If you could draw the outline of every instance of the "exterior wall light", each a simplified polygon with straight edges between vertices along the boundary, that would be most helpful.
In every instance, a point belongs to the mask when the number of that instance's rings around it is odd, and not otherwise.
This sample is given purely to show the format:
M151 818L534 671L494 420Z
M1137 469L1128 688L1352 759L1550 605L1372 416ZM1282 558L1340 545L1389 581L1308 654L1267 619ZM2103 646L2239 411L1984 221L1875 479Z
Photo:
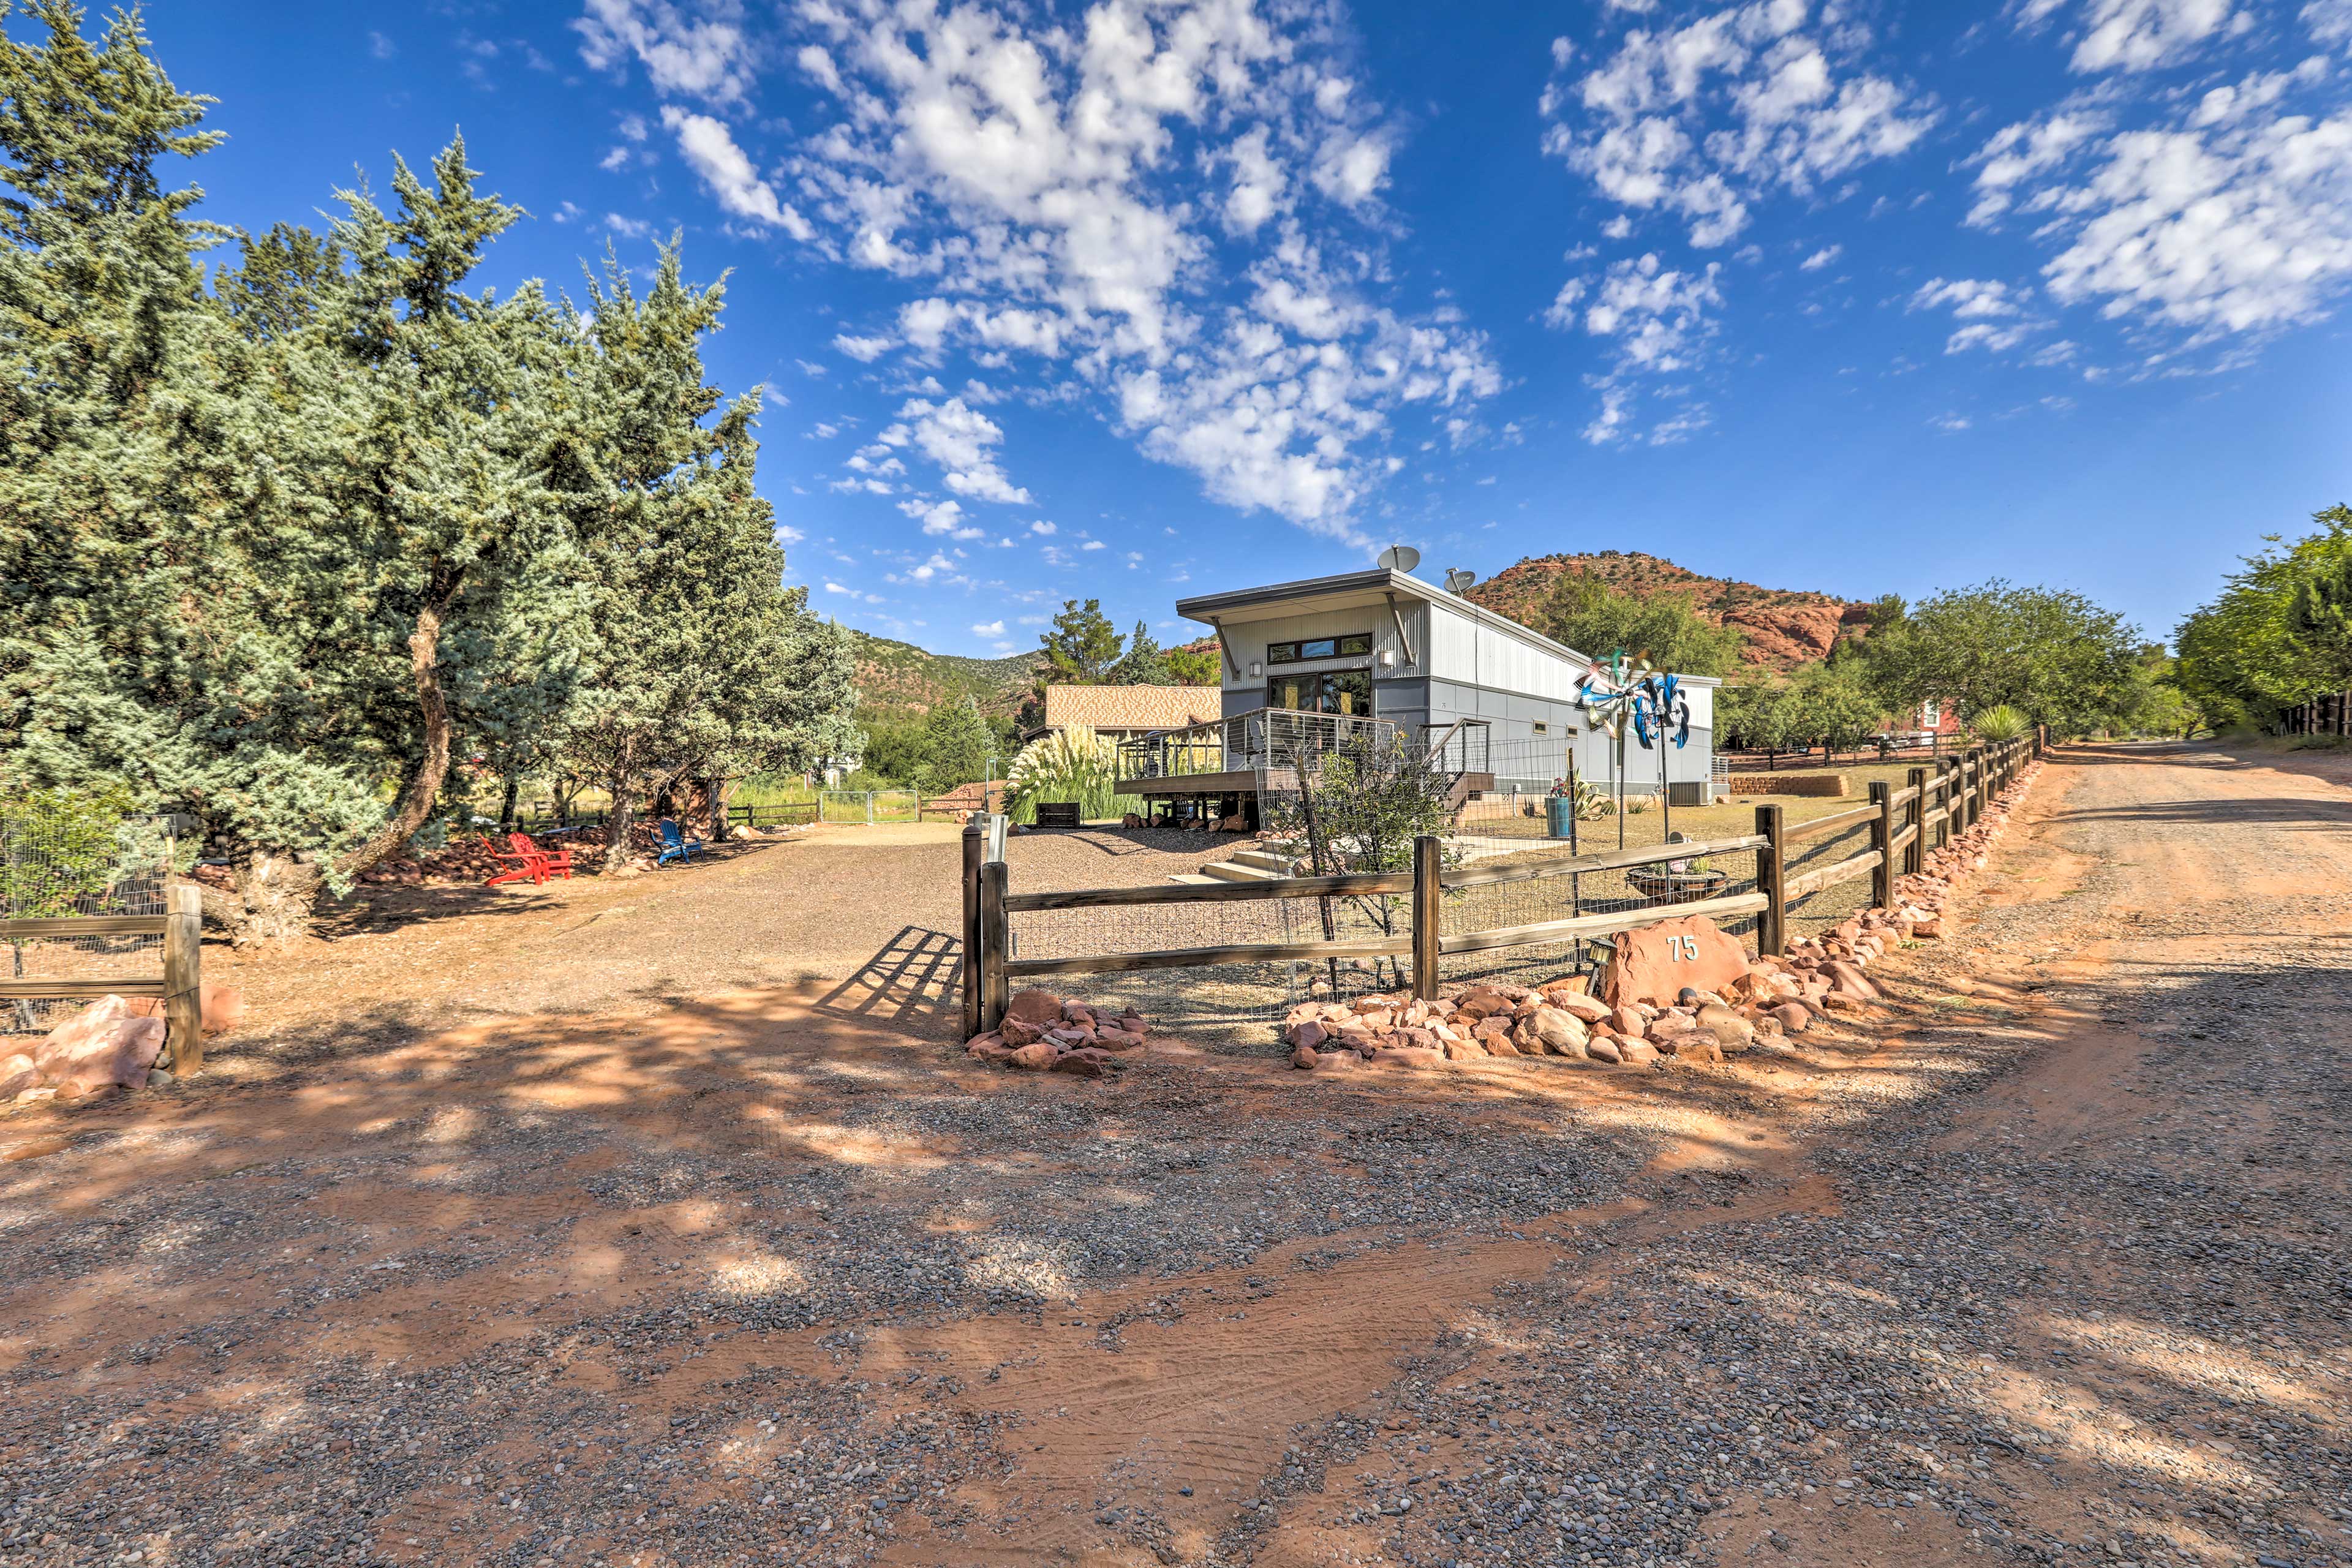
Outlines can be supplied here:
M1248 672L1251 677L1255 678L1263 676L1264 667L1262 661L1252 661L1248 668Z

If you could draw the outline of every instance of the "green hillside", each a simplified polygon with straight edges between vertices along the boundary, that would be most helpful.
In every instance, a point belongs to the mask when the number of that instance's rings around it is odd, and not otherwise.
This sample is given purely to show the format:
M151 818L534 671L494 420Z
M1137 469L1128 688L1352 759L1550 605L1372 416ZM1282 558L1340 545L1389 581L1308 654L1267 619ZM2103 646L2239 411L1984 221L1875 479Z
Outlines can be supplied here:
M903 641L873 636L852 628L859 665L860 720L869 723L922 713L940 701L971 696L983 714L1013 714L1034 679L1040 656L1031 651L992 659L933 653Z

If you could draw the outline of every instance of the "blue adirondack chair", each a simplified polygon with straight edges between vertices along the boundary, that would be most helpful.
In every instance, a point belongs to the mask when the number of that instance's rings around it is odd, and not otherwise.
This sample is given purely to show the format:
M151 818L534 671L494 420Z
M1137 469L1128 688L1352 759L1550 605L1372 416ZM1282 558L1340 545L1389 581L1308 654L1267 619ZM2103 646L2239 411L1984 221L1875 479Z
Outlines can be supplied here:
M702 845L699 839L688 840L684 837L677 823L674 819L663 818L657 824L663 846L656 861L656 867L675 859L684 860L690 864L692 851Z

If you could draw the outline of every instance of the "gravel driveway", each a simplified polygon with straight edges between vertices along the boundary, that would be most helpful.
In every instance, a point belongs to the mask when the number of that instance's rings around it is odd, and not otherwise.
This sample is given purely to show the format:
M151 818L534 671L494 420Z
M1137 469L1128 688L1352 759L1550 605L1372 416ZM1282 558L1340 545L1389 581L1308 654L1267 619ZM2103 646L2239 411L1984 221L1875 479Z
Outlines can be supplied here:
M2352 795L2326 779L2179 750L2075 753L2045 770L1951 941L1888 962L1885 1016L1811 1034L1730 1068L1646 1077L1552 1059L1339 1081L1168 1042L1118 1084L985 1072L957 1061L919 999L863 986L865 935L825 947L790 982L549 1018L488 1007L450 1031L66 1113L0 1120L0 1563L2348 1563L2346 961L2352 928Z

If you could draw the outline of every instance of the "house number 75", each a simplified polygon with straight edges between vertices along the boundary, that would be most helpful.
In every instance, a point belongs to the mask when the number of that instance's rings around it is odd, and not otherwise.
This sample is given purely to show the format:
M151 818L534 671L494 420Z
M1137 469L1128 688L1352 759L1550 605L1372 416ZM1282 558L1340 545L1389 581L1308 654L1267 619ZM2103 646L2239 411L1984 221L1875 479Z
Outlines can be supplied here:
M1670 934L1668 938L1669 959L1684 959L1696 962L1699 956L1699 947L1695 935L1682 934Z

